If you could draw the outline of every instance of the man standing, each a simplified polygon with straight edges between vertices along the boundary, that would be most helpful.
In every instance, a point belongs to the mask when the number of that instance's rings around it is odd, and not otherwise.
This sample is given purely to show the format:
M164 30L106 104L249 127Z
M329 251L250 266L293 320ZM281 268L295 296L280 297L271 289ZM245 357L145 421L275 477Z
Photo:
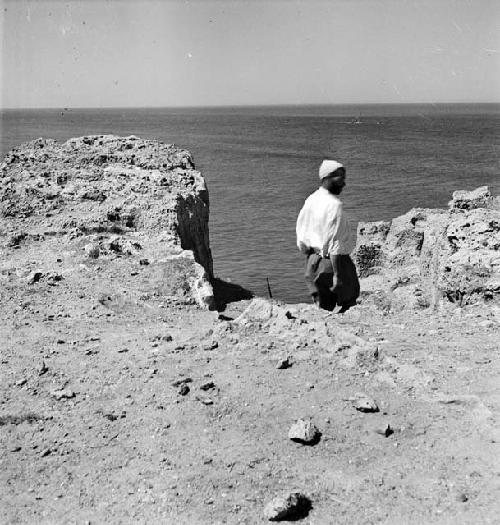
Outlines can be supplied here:
M355 267L349 255L355 247L356 239L355 232L351 230L343 210L342 202L338 197L345 185L346 171L343 165L333 160L324 160L319 169L320 188L307 198L299 214L296 227L298 249L307 256L305 276L307 286L315 303L321 308L332 311L337 305L341 307L338 313L342 313L355 304L360 292L359 283Z

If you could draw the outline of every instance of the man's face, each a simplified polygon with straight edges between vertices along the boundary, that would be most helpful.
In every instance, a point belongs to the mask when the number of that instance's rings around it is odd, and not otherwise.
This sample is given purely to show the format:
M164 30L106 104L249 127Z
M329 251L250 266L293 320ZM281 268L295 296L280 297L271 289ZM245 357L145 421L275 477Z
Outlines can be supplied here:
M323 179L322 185L331 193L335 195L339 195L346 184L345 180L346 176L345 170L339 169Z

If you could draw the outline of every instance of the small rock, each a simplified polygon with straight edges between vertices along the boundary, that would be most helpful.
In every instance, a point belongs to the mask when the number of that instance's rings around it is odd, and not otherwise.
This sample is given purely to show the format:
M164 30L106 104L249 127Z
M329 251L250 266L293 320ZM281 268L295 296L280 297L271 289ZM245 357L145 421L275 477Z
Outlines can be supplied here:
M293 360L291 356L287 356L287 357L279 359L277 362L276 368L279 369L285 369L290 368L293 364Z
M142 266L145 266L150 264L149 260L146 258L142 258L139 260L139 264Z
M201 396L196 396L196 399L205 405L210 406L208 405L213 405L213 400L207 397Z
M63 388L65 389L56 390L51 393L52 397L53 397L57 400L68 399L75 397L75 393L70 389Z
M206 343L202 344L202 350L206 351L210 351L215 349L218 348L219 345L217 341L213 341Z
M311 420L298 419L291 427L289 431L288 436L291 440L302 444L311 445L316 444L320 438L321 434L317 427L313 424Z
M16 387L17 386L21 386L25 385L28 381L26 378L22 378L24 379L21 379L15 382Z
M182 396L184 396L188 394L190 390L191 389L187 386L188 385L184 383L182 384L181 384L178 390L178 394Z
M48 284L50 286L55 286L56 284L57 283L63 280L63 276L54 272L50 272L50 273L46 275Z
M386 437L388 437L394 433L394 429L391 427L389 423L384 423L380 425L379 425L374 428L375 432Z
M377 404L374 399L370 397L363 393L356 393L354 397L350 399L352 402L355 409L361 412L368 413L378 412L379 408Z
M468 501L469 499L468 495L464 493L459 493L457 496L457 501L462 502L464 503Z
M45 448L41 453L40 455L41 457L45 457L51 454L52 453L52 449L50 448Z
M100 248L98 244L96 243L89 243L84 246L85 253L86 253L89 258L96 259L99 257L100 253Z
M26 283L29 285L39 282L43 275L43 273L39 271L33 271L28 274L28 275L26 279Z
M11 448L11 452L17 452L21 451L22 447L20 446L13 446L15 447Z
M183 384L190 383L192 382L192 378L188 377L184 378L182 378L178 380L173 382L172 385L174 387L178 387Z
M277 521L293 519L299 519L306 516L312 507L311 502L308 497L298 492L293 492L285 496L279 496L267 503L264 509L264 515L267 520L272 521Z
M215 383L210 381L200 386L200 389L204 391L209 391L207 390L213 389L216 387Z

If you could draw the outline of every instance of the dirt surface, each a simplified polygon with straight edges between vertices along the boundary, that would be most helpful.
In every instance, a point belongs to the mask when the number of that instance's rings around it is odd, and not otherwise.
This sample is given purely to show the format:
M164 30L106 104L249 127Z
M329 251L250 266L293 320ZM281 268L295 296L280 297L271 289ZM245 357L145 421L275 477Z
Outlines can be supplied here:
M428 310L389 312L365 300L343 316L319 311L308 305L282 305L258 299L230 303L223 313L204 311L192 306L162 304L158 298L142 298L131 293L143 267L117 282L97 265L58 280L49 274L3 273L0 302L1 377L0 396L0 519L1 523L59 524L144 523L187 524L264 524L263 506L273 497L295 490L309 496L313 508L299 522L306 524L449 524L498 524L500 480L500 368L498 364L499 310L482 306L453 307L435 312ZM322 434L318 442L310 447L289 440L289 427L299 418L311 418ZM368 414L354 409L352 399L358 391L373 397L381 410ZM289 355L291 367L278 369L277 362ZM11 264L22 267L12 251Z
M371 290L364 282L361 303L342 316L317 310L312 305L286 305L248 297L246 290L212 278L208 232L208 194L200 173L194 170L188 152L131 137L95 136L70 140L62 145L41 139L12 150L0 168L0 524L135 524L200 525L265 523L277 506L272 501L311 501L297 521L306 524L495 524L500 514L500 367L498 362L500 310L491 293L475 304L477 296L460 287L460 301L430 307L408 275L387 281L386 291ZM479 262L468 258L480 252L474 244L464 256L477 266L481 279L497 272L498 223L493 212L487 223L478 220L486 242ZM423 238L412 220L393 232L397 249L406 256L405 242ZM458 251L477 236L472 222L462 225L475 233L442 237L443 243L452 239ZM297 438L304 427L311 435L309 446L289 439L289 430L300 419L291 436ZM453 213L463 219L488 212L474 210ZM365 253L388 259L383 247ZM195 304L218 307L218 311L201 310Z

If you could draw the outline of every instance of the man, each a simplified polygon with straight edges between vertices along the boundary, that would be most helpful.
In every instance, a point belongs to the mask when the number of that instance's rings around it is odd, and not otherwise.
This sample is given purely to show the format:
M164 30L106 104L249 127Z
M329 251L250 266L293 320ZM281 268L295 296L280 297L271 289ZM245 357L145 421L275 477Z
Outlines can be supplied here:
M350 227L343 210L342 202L338 197L345 185L346 171L343 165L333 160L324 160L319 169L320 188L307 198L299 214L296 227L298 249L307 256L305 276L307 286L315 303L321 308L333 311L336 306L340 306L339 313L343 313L356 303L360 290L355 267L349 255L355 247L356 238L355 233Z

